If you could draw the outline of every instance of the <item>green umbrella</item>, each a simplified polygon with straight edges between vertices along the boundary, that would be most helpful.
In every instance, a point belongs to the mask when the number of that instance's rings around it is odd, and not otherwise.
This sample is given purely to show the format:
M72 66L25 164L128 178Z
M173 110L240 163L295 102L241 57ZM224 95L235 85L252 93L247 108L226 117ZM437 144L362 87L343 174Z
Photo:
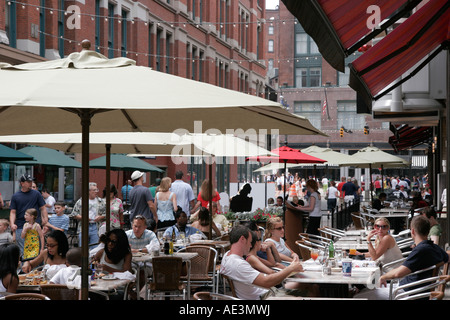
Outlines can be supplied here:
M111 170L120 171L118 170L129 171L138 170L146 172L150 171L163 172L164 171L140 159L132 157L122 154L111 154L110 161L110 166ZM98 158L94 159L89 162L89 168L97 168L106 169L106 155Z
M30 156L36 160L10 161L7 162L18 165L35 165L40 164L48 166L52 166L70 168L82 168L81 163L69 157L63 153L56 150L43 147L32 146L28 146L19 150L21 152Z
M8 147L2 144L0 144L0 161L2 162L6 161L25 160L32 160L35 159L31 156L16 150Z

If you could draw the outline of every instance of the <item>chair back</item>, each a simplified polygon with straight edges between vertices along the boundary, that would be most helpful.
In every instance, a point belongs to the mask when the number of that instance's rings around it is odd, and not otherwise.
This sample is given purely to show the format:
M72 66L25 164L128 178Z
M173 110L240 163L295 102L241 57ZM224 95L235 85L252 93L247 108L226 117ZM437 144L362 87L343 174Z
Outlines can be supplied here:
M306 245L303 240L298 240L295 242L299 247L299 248L302 260L305 261L309 260L311 257L311 251L310 251L312 248Z
M153 283L152 281L153 290L157 290L161 291L165 290L172 291L179 290L182 265L182 257L163 256L158 257L153 257L152 261L153 271Z
M52 300L80 300L80 290L76 289L71 289L66 286L67 285L57 284L42 284L41 286L40 284L40 289L41 293L48 297Z
M34 293L19 293L15 294L7 295L3 298L6 300L50 300L50 298L42 294Z
M217 257L217 252L214 248L210 246L200 245L192 245L194 246L189 246L185 248L184 252L195 252L199 254L191 260L191 280L198 278L209 278L208 272L212 272L215 270L215 266Z
M355 229L360 230L364 229L364 228L362 224L362 218L359 212L352 212L351 215L353 223L355 227Z
M232 296L237 298L237 296L234 284L232 280L227 276L221 273L222 274L220 274L223 279L223 280L227 282L230 288L232 295Z

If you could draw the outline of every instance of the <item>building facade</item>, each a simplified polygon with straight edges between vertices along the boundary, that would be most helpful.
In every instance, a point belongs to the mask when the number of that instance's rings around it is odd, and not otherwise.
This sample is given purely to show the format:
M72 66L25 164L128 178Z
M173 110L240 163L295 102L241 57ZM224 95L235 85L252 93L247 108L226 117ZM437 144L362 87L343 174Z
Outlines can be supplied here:
M110 58L119 57L126 57L136 60L137 65L147 66L159 71L258 96L264 96L266 69L265 47L266 43L264 30L265 12L265 0L145 0L141 1L121 0L27 0L17 1L0 0L0 62L15 64L63 58L73 52L81 51L81 42L86 39L92 43L90 48ZM206 170L199 164L175 166L169 157L158 157L146 160L166 170L166 175L173 178L176 170L181 169L188 173L186 177L200 180L205 178ZM237 172L227 167L217 167L217 188L224 189L232 179L236 179ZM91 170L91 179L98 182L101 191L104 186L104 170ZM112 173L111 182L121 186L127 174ZM156 176L147 176L147 184L154 182ZM75 188L75 200L79 191ZM91 154L91 158L102 156Z

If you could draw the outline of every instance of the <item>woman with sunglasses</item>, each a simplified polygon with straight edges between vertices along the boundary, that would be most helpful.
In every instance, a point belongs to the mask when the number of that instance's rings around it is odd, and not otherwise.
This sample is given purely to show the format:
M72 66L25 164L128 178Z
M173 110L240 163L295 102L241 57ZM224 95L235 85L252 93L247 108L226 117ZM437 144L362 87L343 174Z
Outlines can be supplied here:
M274 217L267 220L267 226L265 236L265 241L271 241L275 243L275 246L280 256L281 260L291 262L295 256L299 256L291 249L290 249L283 239L285 230L284 228L282 219L279 217Z
M99 250L94 257L93 260L99 263L103 270L110 273L117 272L121 272L132 271L131 261L132 259L132 255L128 239L126 234L123 229L113 229L106 234L106 243L104 249Z
M402 253L397 244L395 240L390 234L390 224L387 218L379 218L375 220L374 229L370 231L367 237L368 249L369 252L364 254L366 257L370 257L373 261L377 260L383 265L396 260L403 258ZM370 242L375 235L375 246ZM395 268L395 265L390 268Z

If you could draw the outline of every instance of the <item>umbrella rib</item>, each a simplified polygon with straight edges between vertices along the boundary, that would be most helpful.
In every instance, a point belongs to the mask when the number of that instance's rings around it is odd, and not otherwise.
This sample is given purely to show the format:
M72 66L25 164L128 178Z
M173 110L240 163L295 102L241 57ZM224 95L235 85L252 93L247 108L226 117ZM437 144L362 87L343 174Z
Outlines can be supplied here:
M129 115L125 110L121 109L122 114L123 114L132 127L132 128L136 130L139 129L137 125L134 122Z

